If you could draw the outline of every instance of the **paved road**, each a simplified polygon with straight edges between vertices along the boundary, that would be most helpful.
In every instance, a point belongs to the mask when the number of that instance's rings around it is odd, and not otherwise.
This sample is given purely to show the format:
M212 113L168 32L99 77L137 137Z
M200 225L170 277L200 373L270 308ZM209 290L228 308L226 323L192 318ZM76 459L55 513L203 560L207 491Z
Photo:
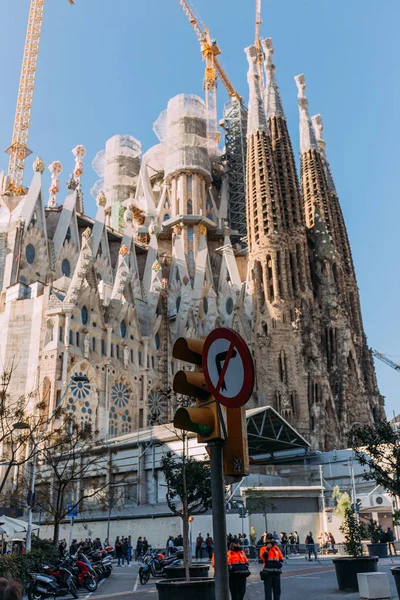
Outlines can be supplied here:
M336 578L332 561L328 558L322 558L320 562L307 563L303 558L293 558L285 563L282 579L282 600L337 600L341 598L348 600L359 600L359 593L340 593L337 589ZM157 600L157 591L155 585L155 580L151 578L148 584L142 587L137 578L138 568L137 562L129 567L116 567L110 578L102 582L96 592L92 594L81 591L79 596L93 600L149 600ZM260 566L257 564L251 565L252 574L247 581L247 589L245 600L264 599L263 585L259 577ZM379 571L388 572L392 594L391 599L397 599L393 578L390 573L390 567L394 565L388 558L379 562ZM397 563L400 567L400 557Z

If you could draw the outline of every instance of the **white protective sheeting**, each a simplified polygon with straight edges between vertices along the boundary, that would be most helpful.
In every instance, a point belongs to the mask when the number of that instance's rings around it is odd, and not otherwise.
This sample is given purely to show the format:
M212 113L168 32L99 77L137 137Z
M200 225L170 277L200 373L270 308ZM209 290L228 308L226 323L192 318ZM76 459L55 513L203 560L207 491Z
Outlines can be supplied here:
M168 148L165 163L165 175L168 177L181 170L196 171L210 177L211 166L208 153L209 147L209 142L207 138L206 109L204 101L196 95L182 94L176 96L169 101L167 109L162 112L152 128L158 137L162 145Z
M101 179L96 182L91 191L92 194L95 198L102 190L107 198L107 206L116 202L121 203L134 193L140 168L141 143L131 135L115 135L106 142L106 148L97 153L92 163L92 167Z

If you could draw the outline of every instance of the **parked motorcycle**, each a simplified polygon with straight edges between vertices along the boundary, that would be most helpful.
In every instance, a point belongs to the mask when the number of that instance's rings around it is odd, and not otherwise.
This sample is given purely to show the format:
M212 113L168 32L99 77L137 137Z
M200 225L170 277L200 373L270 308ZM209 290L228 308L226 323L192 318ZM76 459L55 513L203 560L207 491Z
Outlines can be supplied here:
M181 560L174 554L167 558L162 555L155 552L152 552L145 556L143 563L138 572L140 583L143 585L147 584L151 576L156 578L165 577L165 572L164 568L167 566L178 566L182 564Z
M48 598L62 597L70 594L76 599L78 599L78 592L74 582L72 574L70 570L62 566L56 567L44 566L44 573L33 573L29 574L30 579L26 589L27 595L29 600L44 600Z
M69 564L73 573L77 586L86 588L90 592L94 592L98 586L98 578L93 566L87 557L82 552L78 552L75 556L70 557Z

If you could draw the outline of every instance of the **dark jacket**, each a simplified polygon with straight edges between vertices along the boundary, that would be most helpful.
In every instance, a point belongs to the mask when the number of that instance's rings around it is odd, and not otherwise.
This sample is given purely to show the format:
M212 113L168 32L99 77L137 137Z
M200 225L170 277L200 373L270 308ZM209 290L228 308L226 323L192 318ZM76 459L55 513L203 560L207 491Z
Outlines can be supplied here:
M122 557L123 555L123 546L121 542L122 541L118 541L115 545L115 549L116 557Z

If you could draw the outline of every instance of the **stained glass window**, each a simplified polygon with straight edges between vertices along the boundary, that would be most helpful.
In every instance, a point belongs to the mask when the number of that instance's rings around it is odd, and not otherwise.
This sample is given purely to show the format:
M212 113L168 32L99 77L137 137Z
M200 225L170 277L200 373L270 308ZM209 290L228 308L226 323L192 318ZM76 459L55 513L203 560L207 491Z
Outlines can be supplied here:
M26 247L25 256L26 254L26 259L29 264L33 264L33 263L35 259L35 249L33 245L32 244L28 244Z
M62 274L67 277L70 277L71 269L69 261L66 259L65 258L62 262Z
M125 321L122 321L120 325L120 329L121 337L124 338L126 337L126 334L127 330Z
M81 310L81 316L82 324L85 325L87 324L88 320L88 311L86 307L87 306L83 306Z

